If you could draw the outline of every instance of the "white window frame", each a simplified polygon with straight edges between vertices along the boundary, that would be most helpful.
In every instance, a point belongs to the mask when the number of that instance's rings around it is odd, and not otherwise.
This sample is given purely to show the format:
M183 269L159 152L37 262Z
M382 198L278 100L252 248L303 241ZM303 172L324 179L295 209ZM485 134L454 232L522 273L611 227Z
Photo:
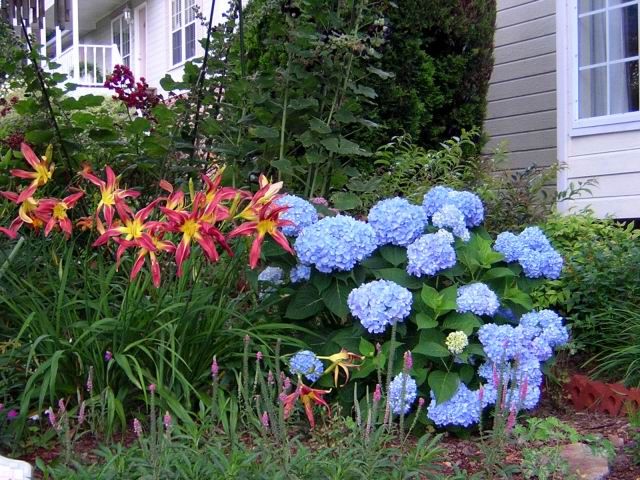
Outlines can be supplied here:
M578 0L568 0L569 10L569 63L571 83L571 123L570 136L577 136L606 133L640 130L640 111L617 114L611 114L586 118L579 118L579 46L578 33L579 27ZM630 5L639 4L639 19L640 17L640 3L633 0L615 6L614 8L622 8ZM610 9L606 8L595 10L599 13ZM606 30L608 38L608 13ZM607 59L609 46L607 42Z
M185 21L188 8L186 5L187 0L169 0L169 55L170 70L182 65L188 61L198 56L198 37L199 33L198 24L198 20L195 16L192 21L187 24ZM189 57L186 56L186 28L192 24L194 25L195 37L195 42L194 55ZM180 30L181 40L181 61L174 63L173 56L173 35ZM181 12L181 26L175 30L173 26L173 5L175 1L181 1L182 5ZM200 6L200 2L198 0L194 0L193 5L191 8L195 6Z
M122 51L123 40L122 33L123 29L123 25L126 25L129 31L129 52L127 56L129 60L128 68L133 68L133 48L134 44L133 35L133 29L131 24L127 23L124 18L124 14L121 14L111 20L111 40L113 43L114 35L114 24L119 21L120 25L120 42L116 44L119 50L119 53L122 60L122 63L126 65L125 61L125 56Z

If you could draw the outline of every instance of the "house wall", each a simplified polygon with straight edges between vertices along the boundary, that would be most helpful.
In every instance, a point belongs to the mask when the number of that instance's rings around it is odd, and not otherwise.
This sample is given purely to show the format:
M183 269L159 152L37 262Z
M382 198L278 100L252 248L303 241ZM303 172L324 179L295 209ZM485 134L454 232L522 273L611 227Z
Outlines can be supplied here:
M494 53L495 61L488 94L488 104L485 128L490 138L486 150L490 150L502 142L506 142L507 149L510 153L504 168L513 169L523 169L533 164L545 166L554 164L557 158L556 141L556 37L555 0L498 0Z
M562 202L559 207L566 212L590 208L597 215L603 217L608 215L621 219L640 218L640 125L636 122L614 126L610 125L589 129L577 128L574 122L573 100L575 96L572 74L574 67L572 60L573 54L577 50L573 44L575 28L575 0L558 0L558 32L564 32L558 38L558 141L559 158L567 167L560 172L558 179L558 188L563 191L573 184L590 179L597 180L597 185L590 188L592 193L570 202Z
M146 67L146 79L150 86L157 88L161 93L165 93L160 86L160 81L168 72L174 79L179 80L182 76L183 64L171 66L171 17L171 0L134 0L129 3L133 11L141 4L146 3L147 7L146 46L147 50ZM111 21L120 15L124 7L124 4L96 22L96 29L81 38L81 43L94 44L104 44L108 45L112 43L111 32ZM214 24L222 22L222 13L228 9L228 1L222 1L218 0L215 5ZM196 4L200 7L201 12L207 16L210 11L212 0L196 0ZM204 38L207 27L197 22L196 39ZM203 50L198 42L197 46L196 57L203 55ZM137 76L134 63L133 73ZM136 40L134 36L133 40L134 48Z

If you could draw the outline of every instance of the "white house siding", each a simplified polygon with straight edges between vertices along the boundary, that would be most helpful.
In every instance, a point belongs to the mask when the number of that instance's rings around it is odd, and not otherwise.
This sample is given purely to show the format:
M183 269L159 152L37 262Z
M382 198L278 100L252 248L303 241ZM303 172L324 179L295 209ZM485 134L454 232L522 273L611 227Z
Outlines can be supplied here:
M171 0L134 0L129 3L133 11L139 6L146 2L147 21L146 30L147 37L146 42L147 53L146 58L146 79L150 86L154 87L163 92L160 86L160 81L168 72L174 79L179 80L182 76L183 64L172 66L171 61L171 17ZM81 38L81 43L90 44L103 44L108 45L112 44L111 33L111 21L122 13L124 6L124 4L96 22L96 29ZM214 24L222 22L222 13L228 9L228 1L222 1L218 0L215 5ZM196 0L196 4L204 15L208 17L212 0ZM198 21L195 35L198 40L205 36L207 27ZM198 41L196 56L201 56L204 52ZM134 75L139 76L134 68ZM133 45L137 42L134 36Z
M590 187L592 194L560 205L564 212L578 211L588 207L599 217L610 216L622 219L640 218L640 124L636 122L618 127L607 125L599 128L608 132L595 133L573 128L573 108L572 53L576 51L571 34L576 15L573 0L559 0L558 5L558 32L564 32L558 38L557 50L558 54L558 137L559 160L567 166L558 175L558 188L563 190L574 184L592 179L597 180L597 185Z
M557 161L556 146L556 50L555 0L498 0L494 53L495 61L489 89L487 114L485 128L490 138L487 149L491 149L504 141L510 153L506 167L510 169L522 169L534 164L541 166L551 165Z

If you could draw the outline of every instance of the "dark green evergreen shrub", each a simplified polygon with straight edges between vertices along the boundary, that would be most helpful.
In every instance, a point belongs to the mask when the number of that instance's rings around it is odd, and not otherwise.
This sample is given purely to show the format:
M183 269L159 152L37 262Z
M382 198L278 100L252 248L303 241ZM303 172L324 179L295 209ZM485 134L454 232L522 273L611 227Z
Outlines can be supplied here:
M379 94L376 119L386 127L384 133L387 138L405 132L410 134L420 146L434 146L466 129L482 125L485 114L488 85L493 66L493 41L496 12L496 0L397 0L387 3L385 15L389 22L387 40L382 50L381 68L396 75L375 89Z

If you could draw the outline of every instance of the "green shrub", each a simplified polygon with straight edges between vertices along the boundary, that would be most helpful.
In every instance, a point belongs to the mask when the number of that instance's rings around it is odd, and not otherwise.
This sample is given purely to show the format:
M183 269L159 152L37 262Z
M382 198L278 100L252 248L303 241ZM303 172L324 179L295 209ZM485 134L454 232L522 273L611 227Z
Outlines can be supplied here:
M476 0L461 2L454 0L400 0L393 2L385 2L383 7L389 32L382 50L381 68L395 74L393 78L375 85L379 95L374 119L386 128L382 131L386 137L408 133L413 137L418 145L433 148L453 136L460 136L463 130L482 125L485 117L488 83L493 67L493 41L497 3L493 0Z
M625 303L640 306L639 296L640 292L640 230L634 230L634 225L620 223L610 219L599 219L588 213L569 215L553 215L541 226L555 246L563 255L566 262L561 278L550 283L536 295L536 302L544 307L550 306L561 309L571 320L576 337L579 342L581 333L596 333L597 326L588 319L618 304Z

